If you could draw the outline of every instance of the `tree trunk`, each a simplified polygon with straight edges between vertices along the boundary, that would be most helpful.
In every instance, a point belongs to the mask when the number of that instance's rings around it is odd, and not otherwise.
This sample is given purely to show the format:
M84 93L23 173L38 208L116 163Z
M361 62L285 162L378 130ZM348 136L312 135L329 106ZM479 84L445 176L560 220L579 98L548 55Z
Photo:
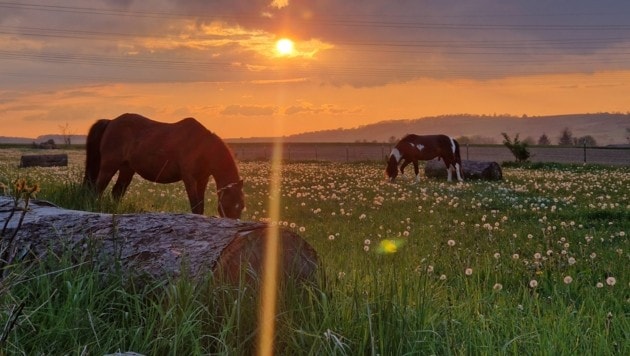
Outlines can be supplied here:
M498 180L502 180L502 171L500 166L497 162L476 161L462 160L462 170L464 179ZM447 173L445 164L440 160L429 160L425 166L425 176L433 178L441 178L446 179ZM456 179L456 174L454 173L452 178Z
M211 271L218 277L232 283L238 283L243 270L246 274L248 282L262 276L264 251L269 228L267 224L187 214L153 213L113 215L61 209L48 202L31 200L29 208L13 242L13 256L31 255L36 260L43 258L49 253L61 253L69 249L74 257L81 259L87 257L106 270L118 265L128 275L134 277L146 275L159 279L164 279L185 274L194 278L201 278ZM280 247L279 270L285 272L284 277L300 280L309 280L315 277L318 260L315 250L296 233L281 229L279 233ZM3 227L13 207L13 199L0 196L0 219ZM9 240L18 225L20 210L9 221L3 236L3 245Z
M64 166L68 166L68 158L67 154L52 154L50 155L25 155L21 156L20 167L31 167L38 166L43 167Z

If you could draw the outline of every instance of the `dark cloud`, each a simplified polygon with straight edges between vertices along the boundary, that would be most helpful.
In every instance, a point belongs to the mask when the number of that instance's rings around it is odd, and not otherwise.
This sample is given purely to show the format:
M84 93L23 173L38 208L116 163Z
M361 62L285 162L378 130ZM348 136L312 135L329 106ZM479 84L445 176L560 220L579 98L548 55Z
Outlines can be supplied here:
M0 4L0 70L9 83L30 75L40 81L99 81L103 82L200 81L235 81L276 80L297 76L332 85L377 86L423 78L476 79L493 79L509 76L571 72L590 73L599 71L630 69L630 25L627 20L630 9L630 1L560 0L556 1L484 0L465 1L411 0L384 1L380 0L289 0L288 6L278 8L271 6L272 0L161 0L149 2L126 0L95 0L82 2L63 1L50 5L10 3ZM269 60L252 49L251 43L283 35L290 36L298 42L317 40L330 46L296 69L278 71ZM204 26L240 29L224 33L202 33Z

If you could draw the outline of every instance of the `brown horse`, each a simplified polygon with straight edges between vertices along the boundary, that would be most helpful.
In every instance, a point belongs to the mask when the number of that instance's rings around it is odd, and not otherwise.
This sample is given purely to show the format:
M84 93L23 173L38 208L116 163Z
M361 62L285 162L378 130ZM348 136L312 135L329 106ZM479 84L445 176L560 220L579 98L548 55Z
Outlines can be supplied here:
M394 148L390 154L386 171L387 175L393 183L398 174L398 165L402 162L400 169L401 174L404 174L404 169L409 163L413 163L417 182L419 179L419 173L418 160L430 160L436 157L443 160L447 169L447 180L452 182L452 170L456 171L458 181L463 181L461 170L461 162L459 145L457 141L445 135L426 135L422 136L411 134L401 139Z
M87 154L85 174L83 184L93 189L100 196L116 173L119 172L118 178L112 190L112 195L117 201L124 195L135 173L148 180L159 183L171 183L183 180L192 211L196 214L204 214L204 195L210 175L214 176L218 198L218 211L221 216L235 219L239 218L244 207L243 182L240 178L236 165L230 150L223 141L193 118L187 118L172 124L157 122L136 114L124 114L112 120L103 119L96 122L89 130L86 145Z

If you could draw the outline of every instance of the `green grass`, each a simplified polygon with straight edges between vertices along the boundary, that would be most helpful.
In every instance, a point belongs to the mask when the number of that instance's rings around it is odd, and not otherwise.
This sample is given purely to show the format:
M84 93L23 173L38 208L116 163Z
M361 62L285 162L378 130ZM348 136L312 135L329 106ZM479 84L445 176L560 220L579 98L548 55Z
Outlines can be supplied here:
M280 224L301 234L318 252L321 264L317 286L285 286L279 295L275 345L278 354L385 355L420 354L458 355L463 354L589 354L606 355L629 354L630 306L629 292L630 168L557 164L505 167L503 182L470 181L460 184L424 179L418 184L402 179L395 184L385 183L381 163L286 163L283 174ZM0 325L4 325L17 304L26 304L2 349L5 354L99 354L127 350L147 354L250 354L256 350L258 295L248 287L227 287L214 281L158 281L138 286L114 274L102 275L87 261L77 261L60 255L35 265L15 267L0 287ZM80 162L67 168L19 170L0 164L0 180L6 184L19 175L42 184L40 196L67 208L114 212L189 211L182 184L159 185L136 179L120 206L106 199L96 203L78 187L82 175ZM240 168L245 181L247 208L242 219L268 221L269 165L264 162L242 162ZM377 253L379 244L388 238L402 243L395 253ZM208 189L206 211L211 214L217 209L212 187Z

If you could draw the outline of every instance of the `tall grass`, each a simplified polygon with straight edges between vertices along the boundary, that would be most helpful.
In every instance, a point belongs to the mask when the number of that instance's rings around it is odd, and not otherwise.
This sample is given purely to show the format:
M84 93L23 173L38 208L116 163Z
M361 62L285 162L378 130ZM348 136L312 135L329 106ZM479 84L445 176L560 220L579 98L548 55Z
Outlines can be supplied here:
M318 284L310 286L286 285L279 294L276 337L277 354L347 355L450 354L629 354L628 339L630 303L628 270L630 217L630 167L616 167L555 165L504 167L504 181L454 184L429 179L415 185L410 179L393 184L383 182L383 166L372 163L339 164L310 162L285 164L282 175L281 221L269 221L300 233L318 252L321 264ZM25 306L2 348L6 354L98 354L129 350L146 354L252 354L256 349L258 293L249 286L225 286L208 277L205 281L155 281L137 286L115 274L100 274L88 260L76 261L68 253L33 265L16 267L2 285L0 325L6 323L14 307L25 301ZM81 176L78 164L58 173L37 169L18 171L0 168L0 179L22 175L41 182L41 197L65 207L112 212L189 211L183 185L156 185L136 179L120 206L106 200L96 203L77 186ZM243 162L239 165L246 182L247 206L243 219L268 221L269 165L263 162ZM391 240L399 244L395 252L379 251L380 243ZM209 188L206 211L214 211L217 199Z

